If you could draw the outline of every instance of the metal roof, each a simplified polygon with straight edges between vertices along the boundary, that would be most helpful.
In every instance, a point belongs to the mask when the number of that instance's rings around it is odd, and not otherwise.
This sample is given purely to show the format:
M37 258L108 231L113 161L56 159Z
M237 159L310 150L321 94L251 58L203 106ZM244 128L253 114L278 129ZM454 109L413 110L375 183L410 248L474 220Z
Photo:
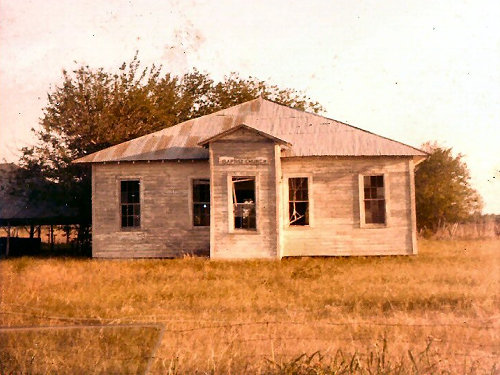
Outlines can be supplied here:
M369 132L341 122L318 115L295 109L261 98L253 100L207 115L116 145L75 160L76 163L153 160L202 159L208 159L208 150L198 144L238 126L245 125L270 136L284 141L292 145L282 152L282 157L321 156L427 156L425 152L413 147Z

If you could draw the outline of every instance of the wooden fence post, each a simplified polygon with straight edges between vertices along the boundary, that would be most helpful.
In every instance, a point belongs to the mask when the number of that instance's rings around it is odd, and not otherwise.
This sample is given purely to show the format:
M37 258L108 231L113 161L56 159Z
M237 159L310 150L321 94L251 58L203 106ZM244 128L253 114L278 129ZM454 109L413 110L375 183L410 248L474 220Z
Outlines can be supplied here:
M10 249L10 237L11 231L10 222L8 222L7 225L7 231L6 248L6 259L9 255Z
M51 224L50 227L50 250L53 251L54 249L54 231L53 224Z

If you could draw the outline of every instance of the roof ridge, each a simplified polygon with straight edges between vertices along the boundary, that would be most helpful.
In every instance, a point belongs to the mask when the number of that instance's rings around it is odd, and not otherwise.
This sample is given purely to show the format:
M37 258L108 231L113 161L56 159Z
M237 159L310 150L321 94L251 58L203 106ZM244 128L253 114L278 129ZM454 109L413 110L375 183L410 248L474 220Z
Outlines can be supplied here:
M223 109L218 110L214 112L197 117L195 117L165 128L158 131L158 132L163 131L174 128L178 126L183 125L191 121L198 120L200 120L207 117L214 116L221 112L227 111L236 107L256 101L261 100L266 100L261 97L257 97L257 98L246 101ZM148 135L150 135L155 133L151 133Z
M184 125L189 122L202 119L210 116L214 116L218 114L217 113L225 111L251 102L256 101L263 98L259 97L236 105L207 114L198 117L192 118L176 124L169 126L164 127L164 128L151 133L146 134L130 140L119 143L117 145L122 144L143 138L144 137L151 136L164 131L175 128L179 126ZM117 146L113 145L112 147Z
M404 143L369 131L359 127L331 118L321 115L296 108L290 107L268 99L262 99L275 104L296 111L323 118L328 120L333 121L346 126L362 131L375 136L380 137L385 139L414 149L427 155L430 155L427 152L410 145Z

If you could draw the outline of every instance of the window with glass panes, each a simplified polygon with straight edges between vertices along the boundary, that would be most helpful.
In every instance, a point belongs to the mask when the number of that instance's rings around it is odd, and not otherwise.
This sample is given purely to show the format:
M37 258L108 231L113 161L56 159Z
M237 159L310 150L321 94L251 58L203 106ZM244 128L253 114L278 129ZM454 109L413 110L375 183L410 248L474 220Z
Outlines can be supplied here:
M289 196L289 225L309 225L309 202L308 181L308 177L302 177L298 178L288 178Z
M193 198L193 226L210 226L210 183L209 179L194 179L192 188Z
M386 217L385 200L384 177L383 175L375 175L373 176L363 176L365 223L368 224L385 224Z
M232 177L232 186L233 208L234 229L239 229L256 230L256 208L255 177L251 176L252 177Z
M140 227L140 181L136 180L128 180L126 181L121 181L121 228L127 228Z

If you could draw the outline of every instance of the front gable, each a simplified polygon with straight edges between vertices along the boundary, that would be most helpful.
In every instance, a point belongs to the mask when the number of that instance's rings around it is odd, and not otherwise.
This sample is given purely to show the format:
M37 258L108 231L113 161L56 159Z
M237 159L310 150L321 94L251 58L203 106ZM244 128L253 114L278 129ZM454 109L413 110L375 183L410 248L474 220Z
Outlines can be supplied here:
M226 141L249 142L256 142L269 141L286 146L292 146L289 142L265 132L259 130L250 126L243 124L241 124L219 133L211 137L205 139L199 142L198 145L207 147L209 143L216 141Z

